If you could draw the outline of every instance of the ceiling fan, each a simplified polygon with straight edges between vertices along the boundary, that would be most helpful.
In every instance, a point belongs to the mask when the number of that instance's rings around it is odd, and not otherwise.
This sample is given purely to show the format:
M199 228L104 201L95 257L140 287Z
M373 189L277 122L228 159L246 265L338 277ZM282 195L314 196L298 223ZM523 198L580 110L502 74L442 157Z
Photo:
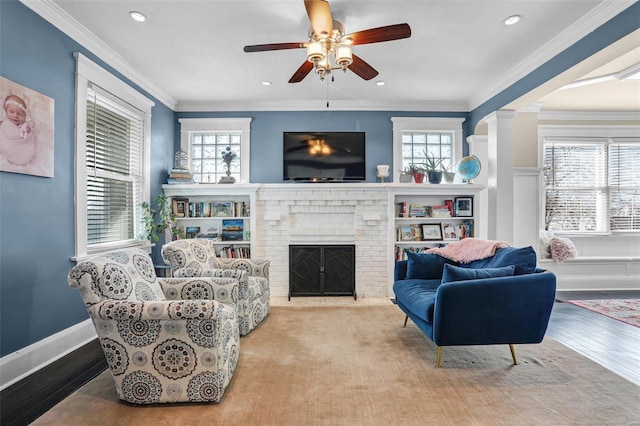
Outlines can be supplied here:
M410 26L406 23L392 25L373 28L357 32L346 34L343 24L333 19L329 3L325 0L304 0L305 7L311 24L307 42L297 42L251 45L244 47L244 52L259 52L277 50L307 48L307 59L296 71L290 79L289 83L299 83L314 69L322 80L333 70L342 69L345 73L348 69L365 80L369 80L378 75L378 71L352 52L351 46L356 45L376 43L407 38L411 36Z

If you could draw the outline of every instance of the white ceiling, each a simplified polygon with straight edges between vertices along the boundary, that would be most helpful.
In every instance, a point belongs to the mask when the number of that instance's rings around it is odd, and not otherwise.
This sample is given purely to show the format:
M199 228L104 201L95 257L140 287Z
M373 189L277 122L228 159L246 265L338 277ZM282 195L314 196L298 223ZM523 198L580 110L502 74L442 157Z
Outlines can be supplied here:
M412 36L408 39L353 47L354 52L380 72L379 76L367 82L350 72L334 71L335 81L324 83L312 72L299 84L288 84L288 80L305 59L305 50L299 49L244 54L243 45L306 41L309 24L303 0L201 0L197 1L143 0L22 0L25 4L46 18L156 97L176 110L324 109L329 98L332 109L444 110L469 111L512 84L632 4L636 0L424 0L420 1L382 0L355 1L329 0L333 17L344 24L348 33L375 27L406 22L411 26ZM544 101L543 109L640 111L640 83L609 81L606 90L612 99L605 101L597 85L557 92L534 100ZM567 78L578 79L602 72L615 72L640 61L640 49L629 50L628 43L613 64L597 62L590 68L567 74ZM127 13L132 10L140 11L149 18L145 23L134 22ZM514 14L522 15L523 20L515 26L504 26L503 19ZM640 47L640 31L632 44ZM272 81L272 86L262 86L262 80ZM386 86L376 86L378 80L385 80Z

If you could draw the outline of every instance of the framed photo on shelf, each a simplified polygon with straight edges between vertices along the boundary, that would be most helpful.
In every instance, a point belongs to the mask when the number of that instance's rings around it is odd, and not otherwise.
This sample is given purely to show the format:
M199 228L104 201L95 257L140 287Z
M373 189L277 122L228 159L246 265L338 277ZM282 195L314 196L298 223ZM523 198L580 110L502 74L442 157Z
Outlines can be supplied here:
M222 202L211 202L210 213L211 217L233 217L234 213L234 206L232 202L228 201Z
M456 241L460 239L461 235L460 227L454 222L442 222L442 232L444 241Z
M190 239L191 238L196 238L198 234L200 231L200 227L193 227L187 226L185 232L185 234L186 238Z
M432 223L430 224L422 224L422 231L423 241L442 241L442 229L440 223Z
M186 198L174 198L172 201L172 208L173 212L176 217L182 218L187 216L188 206L188 199Z
M412 241L413 239L412 230L410 225L402 225L399 229L399 240L402 241Z
M454 201L454 211L455 217L473 217L473 197L456 197Z

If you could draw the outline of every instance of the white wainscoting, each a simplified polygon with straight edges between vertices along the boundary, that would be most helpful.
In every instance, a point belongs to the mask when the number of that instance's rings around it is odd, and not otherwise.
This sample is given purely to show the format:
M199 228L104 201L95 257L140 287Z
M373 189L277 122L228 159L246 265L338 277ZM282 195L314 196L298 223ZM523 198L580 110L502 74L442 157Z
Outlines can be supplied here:
M535 168L515 168L514 173L514 246L532 245L537 251L540 267L554 272L557 277L557 290L567 291L590 290L623 290L640 289L640 236L632 235L604 235L600 236L574 235L558 235L570 238L576 247L577 258L560 263L544 258L539 247L539 229L543 227L540 219L542 215L542 201L543 193L541 176L542 170Z

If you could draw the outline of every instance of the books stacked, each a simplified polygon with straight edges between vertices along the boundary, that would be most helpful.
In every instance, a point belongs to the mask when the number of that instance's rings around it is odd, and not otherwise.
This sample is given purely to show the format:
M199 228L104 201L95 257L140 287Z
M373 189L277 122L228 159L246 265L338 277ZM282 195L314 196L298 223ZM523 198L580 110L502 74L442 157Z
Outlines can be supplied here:
M181 169L173 168L169 174L168 180L167 184L181 184L194 183L193 176L189 169Z
M446 205L440 205L438 206L433 206L431 210L431 217L436 218L451 218L452 216L449 207Z
M419 204L410 204L409 209L409 217L425 217L425 208L423 205Z

